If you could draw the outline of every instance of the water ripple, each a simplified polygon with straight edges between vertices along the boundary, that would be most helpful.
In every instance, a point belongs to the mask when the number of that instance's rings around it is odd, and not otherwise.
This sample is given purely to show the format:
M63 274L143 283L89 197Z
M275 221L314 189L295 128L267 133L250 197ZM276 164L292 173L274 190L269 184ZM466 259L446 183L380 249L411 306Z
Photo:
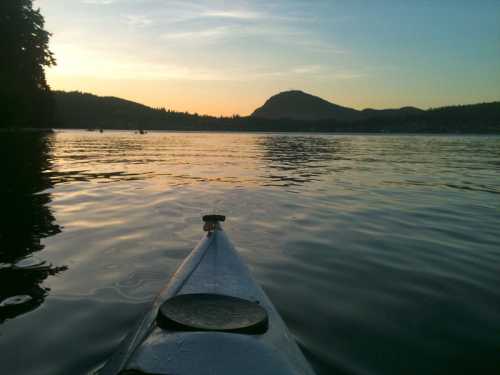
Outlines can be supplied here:
M67 131L41 137L0 135L6 179L1 187L4 199L0 238L0 311L10 309L1 326L0 357L3 372L11 374L87 373L104 362L150 301L201 237L201 215L211 211L227 214L226 230L281 314L319 374L492 374L498 372L498 333L500 329L500 268L499 203L500 137L387 136L296 134L165 133L95 132Z

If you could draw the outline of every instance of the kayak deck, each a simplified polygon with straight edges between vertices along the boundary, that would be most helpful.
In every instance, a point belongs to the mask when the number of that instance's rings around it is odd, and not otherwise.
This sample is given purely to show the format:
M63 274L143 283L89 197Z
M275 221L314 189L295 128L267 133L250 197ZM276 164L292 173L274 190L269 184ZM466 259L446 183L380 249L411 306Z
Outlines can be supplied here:
M314 374L275 308L260 287L253 281L249 270L232 245L223 230L219 229L208 234L190 254L179 268L155 302L152 309L133 333L124 342L121 348L102 370L100 374L116 374L123 370L132 370L145 374L174 374L179 375L236 374L245 375L256 374L271 375ZM156 323L156 316L161 305L172 297L190 294L208 294L206 293L235 297L256 303L267 312L266 329L261 332L252 334L196 330L181 330L160 326Z

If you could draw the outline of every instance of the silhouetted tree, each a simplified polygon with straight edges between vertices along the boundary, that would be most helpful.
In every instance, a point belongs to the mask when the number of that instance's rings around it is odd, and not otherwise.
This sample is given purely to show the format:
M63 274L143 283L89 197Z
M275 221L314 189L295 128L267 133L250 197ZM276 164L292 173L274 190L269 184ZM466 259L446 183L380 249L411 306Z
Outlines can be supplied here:
M55 64L55 59L48 47L49 38L51 34L44 29L44 19L39 9L33 9L32 0L0 0L0 51L1 55L0 64L0 119L1 127L46 127L51 125L53 110L53 101L45 76L44 68Z

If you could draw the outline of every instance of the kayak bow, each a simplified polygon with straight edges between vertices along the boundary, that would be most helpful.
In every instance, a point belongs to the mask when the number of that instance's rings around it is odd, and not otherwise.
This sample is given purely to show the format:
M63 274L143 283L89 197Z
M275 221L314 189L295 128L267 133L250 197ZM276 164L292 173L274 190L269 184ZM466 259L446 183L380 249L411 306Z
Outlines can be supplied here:
M219 224L226 218L220 215L204 215L206 235L183 262L154 302L152 307L138 325L124 340L117 351L98 373L102 375L162 374L169 375L224 375L228 374L251 375L314 375L313 371L295 342L280 316L264 292L253 280L248 269Z

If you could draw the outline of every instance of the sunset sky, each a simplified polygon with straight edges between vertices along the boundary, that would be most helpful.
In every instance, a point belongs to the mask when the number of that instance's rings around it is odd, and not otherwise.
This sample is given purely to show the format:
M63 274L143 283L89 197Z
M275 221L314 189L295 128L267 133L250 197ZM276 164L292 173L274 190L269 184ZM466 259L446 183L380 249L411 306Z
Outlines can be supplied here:
M270 96L284 90L300 89L339 104L359 108L383 108L413 105L425 108L446 105L500 100L500 0L465 1L461 0L421 1L384 0L372 1L351 0L303 1L296 0L210 1L123 0L37 0L34 7L40 7L46 21L46 29L53 33L50 46L59 64L46 72L52 89L87 91L95 94L117 96L152 106L214 115L249 114Z

